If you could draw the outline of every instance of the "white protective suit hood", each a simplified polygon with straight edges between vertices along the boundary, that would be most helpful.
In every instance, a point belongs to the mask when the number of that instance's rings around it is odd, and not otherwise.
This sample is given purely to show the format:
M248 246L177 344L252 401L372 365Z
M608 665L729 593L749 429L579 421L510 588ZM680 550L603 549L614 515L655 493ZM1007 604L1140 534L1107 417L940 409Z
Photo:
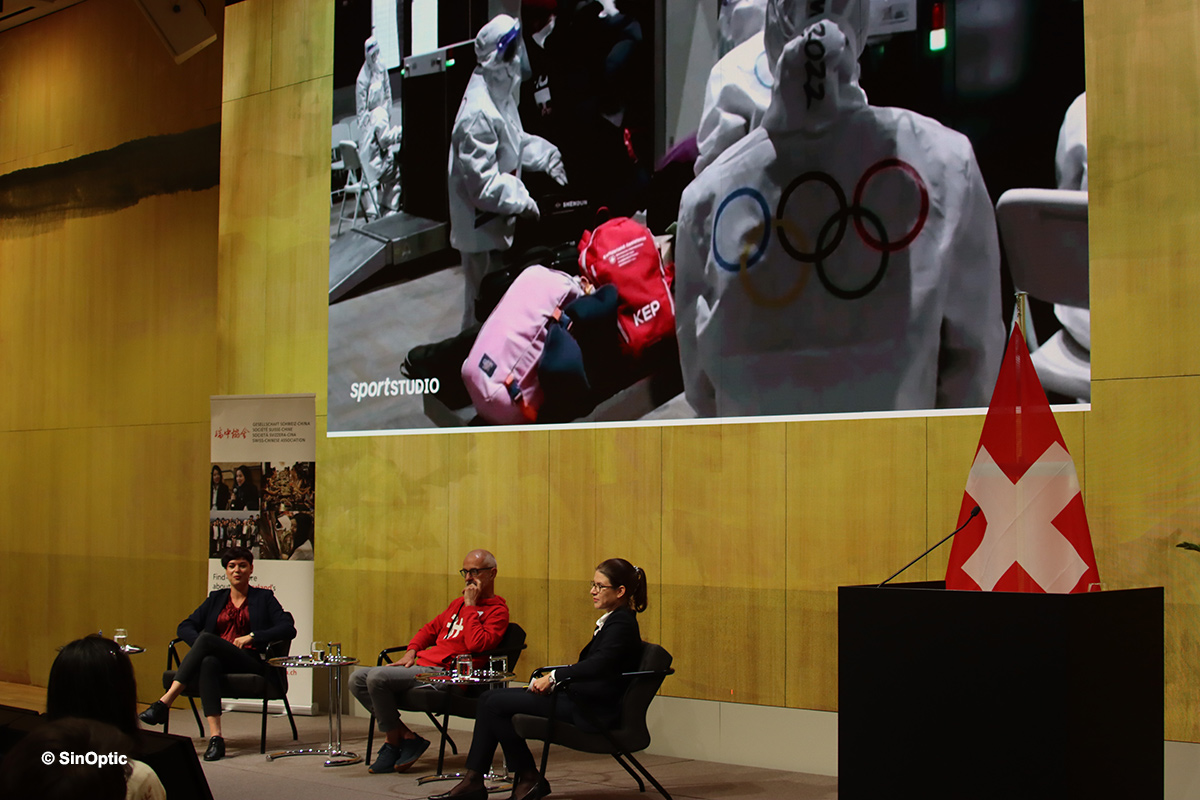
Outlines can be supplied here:
M818 135L848 114L867 105L866 97L858 82L858 63L853 41L834 19L823 19L814 22L786 45L777 65L776 83L770 104L763 118L762 128L773 133L803 132ZM819 62L823 67L816 71L810 67Z
M869 22L870 0L768 0L764 33L764 44L772 74L777 74L777 65L786 45L819 19L830 19L836 21L851 43L855 65L865 46Z
M767 0L725 0L721 5L718 21L718 36L719 56L723 56L764 29Z
M482 72L493 100L502 111L512 101L521 79L522 60L520 51L523 46L519 21L506 14L499 14L482 27L475 38L474 46L478 69ZM507 60L504 55L508 48L516 48Z
M380 53L380 46L376 37L373 35L367 38L364 42L364 60L368 63L372 63L371 52Z

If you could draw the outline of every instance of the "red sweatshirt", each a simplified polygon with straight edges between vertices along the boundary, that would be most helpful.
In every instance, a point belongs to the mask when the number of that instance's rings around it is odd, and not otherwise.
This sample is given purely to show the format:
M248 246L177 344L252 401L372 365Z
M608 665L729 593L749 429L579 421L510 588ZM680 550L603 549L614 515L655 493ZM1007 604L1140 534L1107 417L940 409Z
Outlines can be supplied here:
M408 645L408 650L418 650L417 661L419 665L452 668L454 657L460 654L478 652L494 648L500 641L509 624L509 613L506 602L502 597L492 596L472 607L465 606L463 598L456 598L448 608L420 629Z

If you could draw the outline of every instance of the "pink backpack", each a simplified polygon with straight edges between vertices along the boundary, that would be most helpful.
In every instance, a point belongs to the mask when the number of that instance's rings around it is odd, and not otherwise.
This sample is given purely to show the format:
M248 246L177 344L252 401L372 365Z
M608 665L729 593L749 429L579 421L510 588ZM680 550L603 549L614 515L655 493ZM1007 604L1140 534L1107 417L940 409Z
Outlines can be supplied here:
M516 278L484 323L460 373L477 413L493 424L521 424L535 422L544 398L537 374L549 328L558 323L562 308L584 294L579 282L564 273L538 265L527 268Z
M584 233L579 243L581 271L598 287L608 284L615 285L619 298L617 321L622 350L628 355L638 358L647 347L675 335L675 313L668 274L651 231L634 220L618 216L601 224L593 231Z

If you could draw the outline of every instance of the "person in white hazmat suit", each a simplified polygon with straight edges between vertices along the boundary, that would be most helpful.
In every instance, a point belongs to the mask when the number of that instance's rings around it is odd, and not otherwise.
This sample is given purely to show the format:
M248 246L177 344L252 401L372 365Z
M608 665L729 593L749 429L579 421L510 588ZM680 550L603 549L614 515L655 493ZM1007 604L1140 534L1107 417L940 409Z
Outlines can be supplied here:
M402 140L402 126L390 126L387 111L381 107L376 107L368 114L368 126L362 129L359 150L366 178L373 183L378 182L377 196L383 207L381 216L397 211L400 192L400 178L396 147ZM375 203L369 192L363 196L368 213L375 213Z
M383 108L390 124L392 97L389 75L381 60L380 44L373 35L364 40L364 62L357 77L355 99L357 123L360 131L367 129L371 125L370 116L373 109Z
M1041 347L1033 353L1033 361L1039 372L1052 369L1058 376L1057 382L1065 392L1068 386L1074 386L1074 395L1080 399L1090 399L1090 310L1056 303L1054 311L1065 332L1055 347ZM1057 189L1088 191L1086 93L1080 93L1068 107L1061 126L1057 143L1055 161Z
M739 45L763 30L767 0L722 0L718 16L718 49L719 57L723 57Z
M546 172L562 186L568 181L558 148L543 138L525 133L519 118L515 96L521 76L521 33L518 21L502 13L483 25L475 39L476 67L468 83L454 123L449 154L448 177L451 245L460 252L465 280L463 329L474 321L474 306L481 280L488 273L503 268L502 253L512 245L516 215L538 218L538 206L521 180L522 169Z
M698 175L726 149L760 125L771 99L777 63L785 45L804 28L809 0L767 0L763 13L763 21L759 28L722 57L711 71L706 86L697 138L698 156L694 166L694 174ZM863 0L856 11L864 17L864 27L869 3ZM865 44L858 41L859 54Z
M1005 341L1000 305L999 247L993 208L967 138L930 119L905 109L872 107L857 82L859 42L866 28L857 0L805 4L826 7L782 52L774 94L761 126L726 151L683 192L676 250L677 328L686 399L700 416L737 416L986 406L994 385Z

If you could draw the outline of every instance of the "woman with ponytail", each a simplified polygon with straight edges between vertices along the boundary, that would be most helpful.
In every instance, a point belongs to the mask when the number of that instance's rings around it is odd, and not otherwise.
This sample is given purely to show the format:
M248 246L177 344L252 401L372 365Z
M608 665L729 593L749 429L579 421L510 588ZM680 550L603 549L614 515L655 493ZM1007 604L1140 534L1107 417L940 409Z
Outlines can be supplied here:
M602 612L590 639L575 664L556 668L531 681L527 688L497 689L481 696L464 779L447 793L433 796L430 800L485 800L488 796L483 777L491 766L497 745L503 750L507 766L516 773L510 800L539 800L550 793L549 786L539 772L526 742L516 733L511 720L516 713L563 719L577 725L591 726L590 719L610 728L619 724L620 702L628 682L620 674L637 670L641 658L642 642L636 615L648 607L646 572L623 559L613 558L598 564L589 586L593 607ZM563 684L555 701L550 696L559 684Z

